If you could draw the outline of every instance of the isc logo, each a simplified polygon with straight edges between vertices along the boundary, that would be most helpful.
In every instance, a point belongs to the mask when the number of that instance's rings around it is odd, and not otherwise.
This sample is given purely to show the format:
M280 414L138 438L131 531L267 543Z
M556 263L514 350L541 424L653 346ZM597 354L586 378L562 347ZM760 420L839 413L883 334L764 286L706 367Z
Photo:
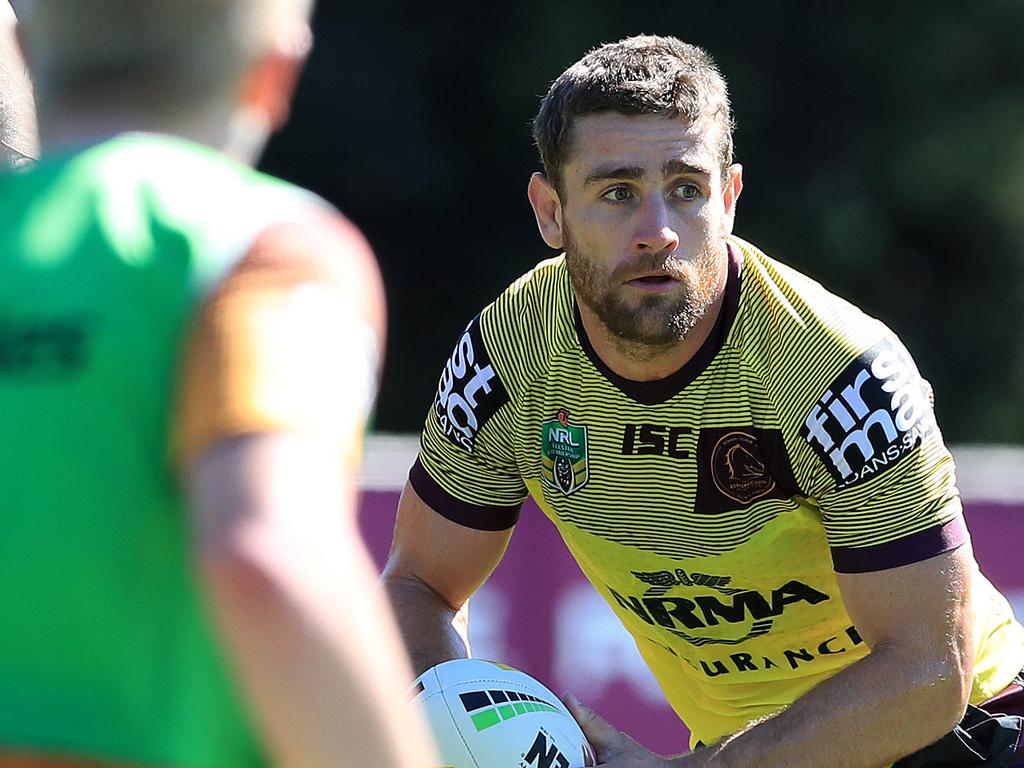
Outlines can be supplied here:
M673 458L684 459L690 455L689 451L681 446L682 438L692 433L691 428L678 426L673 427L651 424L626 424L624 430L622 444L622 455L666 455Z
M537 735L533 744L529 750L523 757L525 766L536 766L536 768L569 768L570 762L558 749L553 743L549 748L546 734L541 730Z

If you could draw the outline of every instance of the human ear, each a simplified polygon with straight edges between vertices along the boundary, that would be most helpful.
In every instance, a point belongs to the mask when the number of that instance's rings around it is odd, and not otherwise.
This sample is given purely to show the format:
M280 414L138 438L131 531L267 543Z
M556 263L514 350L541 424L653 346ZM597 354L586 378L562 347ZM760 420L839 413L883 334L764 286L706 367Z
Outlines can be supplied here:
M734 224L737 201L742 191L743 186L742 175L742 166L738 164L733 164L726 170L723 193L724 212L720 234L724 237L732 233Z
M543 173L535 172L530 179L528 187L528 198L533 209L540 234L547 245L555 249L564 248L562 209L558 193L554 186Z
M244 76L241 91L242 107L261 116L272 130L279 130L288 119L292 99L303 65L311 47L312 40L308 25L298 24L281 33L267 52L260 57L249 69Z
M39 145L35 105L26 56L27 38L24 27L18 20L11 5L5 0L0 0L0 82L6 91L0 98L0 156L17 164L39 157ZM5 164L0 161L0 170Z

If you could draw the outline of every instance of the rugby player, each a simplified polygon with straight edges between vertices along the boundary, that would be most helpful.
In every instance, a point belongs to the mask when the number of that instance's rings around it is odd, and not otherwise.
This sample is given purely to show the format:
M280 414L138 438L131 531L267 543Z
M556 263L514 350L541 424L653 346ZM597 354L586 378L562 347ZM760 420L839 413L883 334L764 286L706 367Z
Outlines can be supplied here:
M249 163L270 129L282 123L309 41L307 2L290 0L32 0L23 18L44 146L43 158L33 169L0 177L0 471L4 510L0 560L0 765L11 768L342 766L407 768L434 764L425 731L402 706L408 672L399 637L355 525L355 487L362 432L374 393L385 323L382 290L373 254L357 230L320 199L215 151L224 148Z
M759 766L876 768L922 749L957 727L967 707L998 697L1011 709L1024 659L1024 629L975 563L955 483L954 466L934 419L931 389L896 336L887 327L732 233L744 176L733 160L731 111L725 81L705 51L672 38L642 36L599 47L556 78L533 125L544 171L533 175L527 192L544 242L565 252L527 272L470 322L444 368L400 508L385 579L416 670L469 653L467 601L500 561L527 494L552 520L583 571L630 632L674 709L692 732L693 753L672 757L654 756L581 705L572 705L605 766ZM999 721L1011 736L1019 721ZM1014 748L1009 735L992 750Z

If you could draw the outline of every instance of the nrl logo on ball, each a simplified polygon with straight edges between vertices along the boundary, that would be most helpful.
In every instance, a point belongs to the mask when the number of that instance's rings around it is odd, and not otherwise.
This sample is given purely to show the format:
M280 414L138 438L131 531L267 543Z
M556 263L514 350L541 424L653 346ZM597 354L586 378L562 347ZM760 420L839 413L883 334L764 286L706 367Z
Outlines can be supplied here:
M542 479L545 484L568 495L580 490L588 481L587 439L587 426L572 424L569 420L569 411L563 408L558 410L555 418L542 424L542 456L541 461Z

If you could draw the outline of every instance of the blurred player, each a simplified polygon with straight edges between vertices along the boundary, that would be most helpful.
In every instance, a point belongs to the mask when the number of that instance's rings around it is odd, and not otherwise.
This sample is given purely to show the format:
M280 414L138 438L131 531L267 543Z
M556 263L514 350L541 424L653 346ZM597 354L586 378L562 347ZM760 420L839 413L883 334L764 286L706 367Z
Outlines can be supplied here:
M4 493L0 553L0 765L7 767L152 766L202 768L430 765L432 756L420 726L406 715L402 699L407 663L355 525L355 486L362 431L374 395L384 324L383 297L374 258L357 230L319 199L214 151L221 147L250 162L270 129L282 123L309 40L306 3L295 0L32 0L23 14L45 158L27 173L0 177L0 485Z
M5 0L0 0L0 173L10 169L23 166L38 154L38 140L36 134L36 121L30 83L16 38L16 19L12 6Z
M530 180L529 195L544 242L565 252L521 277L467 326L443 372L401 506L386 578L417 669L467 653L464 607L501 558L525 497L530 494L555 524L584 573L621 619L672 705L705 749L668 759L653 755L580 706L581 723L607 768L674 766L759 766L876 768L928 745L961 721L966 707L1005 693L1000 706L1020 706L1020 689L1012 684L1024 664L1024 631L974 561L955 484L954 466L933 418L931 391L898 339L882 324L732 234L743 170L733 162L731 112L724 80L705 51L672 38L636 37L596 49L559 76L542 103L534 128L544 168Z

